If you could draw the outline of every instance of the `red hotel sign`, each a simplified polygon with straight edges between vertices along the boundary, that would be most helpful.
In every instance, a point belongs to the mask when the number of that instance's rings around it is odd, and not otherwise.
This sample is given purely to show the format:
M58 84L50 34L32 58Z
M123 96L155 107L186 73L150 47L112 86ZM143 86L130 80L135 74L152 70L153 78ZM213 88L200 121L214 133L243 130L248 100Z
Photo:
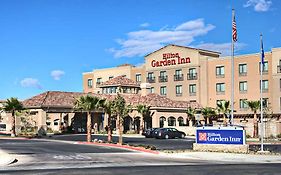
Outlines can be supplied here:
M159 61L155 60L152 60L151 65L153 67L158 67L174 65L179 64L183 64L190 63L190 59L189 57L183 58L182 59L179 55L179 53L164 53L163 56L163 60Z

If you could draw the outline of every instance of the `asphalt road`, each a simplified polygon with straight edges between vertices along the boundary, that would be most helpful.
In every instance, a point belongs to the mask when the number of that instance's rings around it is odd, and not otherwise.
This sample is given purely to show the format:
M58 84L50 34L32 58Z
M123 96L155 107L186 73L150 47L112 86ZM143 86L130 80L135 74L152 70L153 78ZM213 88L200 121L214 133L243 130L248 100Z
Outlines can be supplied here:
M191 138L177 139L157 139L153 138L135 137L124 137L123 139L124 143L135 145L150 145L155 146L157 150L182 150L191 149L193 148L193 144L195 140ZM84 134L75 134L71 135L56 135L49 138L50 139L60 140L75 141L85 141L86 139L86 135ZM264 146L264 150L266 150L277 153L281 153L281 146L280 144L276 144L268 145L270 144L265 144ZM260 150L260 144L251 144L250 146L250 150L252 151L256 151ZM103 140L107 141L107 136L97 135L93 135L93 139ZM113 140L113 141L118 142L118 137L114 135Z

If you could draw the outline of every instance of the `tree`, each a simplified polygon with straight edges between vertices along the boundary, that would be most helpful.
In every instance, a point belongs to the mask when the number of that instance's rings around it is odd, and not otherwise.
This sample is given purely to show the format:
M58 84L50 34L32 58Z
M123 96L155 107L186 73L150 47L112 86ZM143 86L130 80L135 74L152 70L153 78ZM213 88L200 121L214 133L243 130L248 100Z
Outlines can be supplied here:
M3 106L3 110L6 112L11 112L12 114L12 132L11 136L14 137L16 136L15 125L15 116L17 111L19 111L23 110L23 106L21 102L17 100L19 99L12 97L9 99L7 99Z
M218 113L222 113L223 115L223 121L224 125L227 125L227 121L226 119L230 113L231 112L230 105L230 101L221 100L223 101L219 101L217 104L217 107Z
M123 123L124 117L128 115L131 111L131 107L130 105L126 105L126 102L124 98L118 93L116 97L113 102L113 113L117 115L117 125L119 133L119 144L122 145L123 141L122 135L123 129Z
M146 106L146 105L139 104L138 106L137 104L137 111L142 115L143 121L145 123L141 124L144 126L144 130L148 128L148 126L147 126L149 121L151 121L151 115L150 106Z
M247 104L251 110L254 114L253 125L254 126L253 135L254 138L258 137L258 125L257 116L257 112L260 108L260 101L247 101Z
M108 138L108 142L112 142L112 131L111 120L112 114L114 110L114 108L113 110L114 105L113 101L108 100L104 100L106 101L104 102L102 108L103 106L104 111L108 116L108 122L107 126L108 130L107 128Z
M202 108L202 114L206 120L206 124L210 124L210 118L216 115L216 111L212 108L210 107L204 107L206 108Z
M186 112L188 117L189 121L195 121L195 119L196 109L189 107L188 107Z
M91 137L92 125L91 116L91 112L93 112L97 110L101 107L104 100L97 97L92 96L88 95L86 96L81 96L77 99L76 99L74 107L75 110L79 110L87 113L87 142L91 142L92 141Z

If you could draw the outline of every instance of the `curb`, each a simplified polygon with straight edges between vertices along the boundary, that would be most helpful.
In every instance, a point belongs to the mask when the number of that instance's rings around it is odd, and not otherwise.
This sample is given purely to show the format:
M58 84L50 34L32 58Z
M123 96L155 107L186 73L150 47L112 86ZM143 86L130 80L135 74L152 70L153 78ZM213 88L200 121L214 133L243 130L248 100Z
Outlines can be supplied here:
M19 137L1 137L0 135L0 139L4 139L13 140L29 140L33 138Z
M93 145L102 146L112 147L119 148L128 149L130 150L143 152L147 153L156 154L161 154L157 151L153 150L149 150L141 147L137 147L126 145L112 144L108 143L104 143L90 142L85 142L77 141L79 142L75 142L75 144Z
M264 143L264 145L281 145L281 142L274 142L272 143ZM247 144L252 145L261 145L261 143L259 142L246 142Z

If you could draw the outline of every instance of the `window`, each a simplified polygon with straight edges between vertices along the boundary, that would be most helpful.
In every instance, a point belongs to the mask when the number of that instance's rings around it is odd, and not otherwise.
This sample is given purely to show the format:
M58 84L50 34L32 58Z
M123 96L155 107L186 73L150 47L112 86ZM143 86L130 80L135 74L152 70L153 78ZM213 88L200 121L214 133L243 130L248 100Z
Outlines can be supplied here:
M216 86L216 92L225 92L225 83L217 83Z
M154 83L155 81L154 73L153 72L149 72L147 75L147 82L150 83Z
M169 117L168 120L168 126L176 126L176 121L175 117Z
M240 109L247 109L248 108L247 99L240 99L239 102L240 102L239 105Z
M262 67L262 71L266 73L267 71L268 73L268 61L265 61ZM260 70L260 65L262 64L259 64L259 72Z
M240 76L244 76L247 75L247 64L239 64L239 74Z
M110 76L109 79L110 80L114 78L114 76Z
M0 124L0 131L6 131L6 124Z
M101 84L101 82L102 78L97 78L96 84Z
M185 126L183 117L179 117L178 120L179 126Z
M141 82L141 74L136 74L136 82Z
M155 88L153 87L151 87L150 91L151 93L155 93Z
M159 82L167 82L167 75L166 71L160 71Z
M92 79L88 79L88 88L92 88L93 87L93 83Z
M262 80L262 90L263 92L267 92L268 90L268 80Z
M166 87L167 86L164 86L160 87L160 95L166 95L166 90L167 92Z
M263 106L264 108L268 107L269 102L268 99L269 98L263 98Z
M176 85L176 96L181 96L182 94L182 85Z
M159 120L159 124L160 128L163 128L164 127L164 123L166 120L167 119L163 116L161 116Z
M196 80L197 78L196 68L190 68L189 71L187 78L189 80Z
M240 92L244 92L247 91L247 81L241 81L243 82L239 82L239 90Z
M191 95L195 95L196 93L196 84L190 84L189 87L189 94Z
M219 77L224 77L225 73L224 66L217 66L216 69L216 76Z
M279 81L279 86L281 91L281 78Z
M182 71L181 69L177 70L176 69L174 77L174 81L182 81L183 80L183 76Z

